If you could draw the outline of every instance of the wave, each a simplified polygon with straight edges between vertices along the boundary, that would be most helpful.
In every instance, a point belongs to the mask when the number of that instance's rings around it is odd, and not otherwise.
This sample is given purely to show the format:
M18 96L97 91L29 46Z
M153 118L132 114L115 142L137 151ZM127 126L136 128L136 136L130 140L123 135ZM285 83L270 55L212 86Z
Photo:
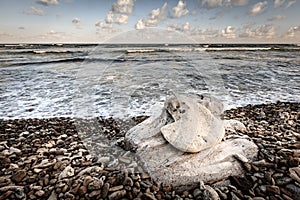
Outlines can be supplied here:
M126 52L128 54L156 53L161 52L168 52L170 53L175 52L173 53L180 52L194 52L213 51L300 51L300 48L295 47L293 48L287 48L267 47L210 47L204 46L206 47L190 48L159 48L147 49L149 48L141 49L127 49Z

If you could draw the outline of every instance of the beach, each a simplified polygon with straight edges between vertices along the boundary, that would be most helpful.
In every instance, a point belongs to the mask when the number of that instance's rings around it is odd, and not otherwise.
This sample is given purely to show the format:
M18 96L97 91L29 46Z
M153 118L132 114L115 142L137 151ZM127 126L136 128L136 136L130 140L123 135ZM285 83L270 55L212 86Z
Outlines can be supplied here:
M217 183L209 183L201 184L189 191L181 191L175 190L170 186L156 184L143 169L142 165L132 152L124 150L124 144L122 140L127 130L147 118L145 116L130 119L130 124L124 120L109 118L82 119L65 117L60 117L40 119L0 119L0 142L1 154L0 199L134 199L257 199L299 199L300 193L300 151L300 103L277 102L269 104L249 105L225 111L223 119L235 119L243 122L247 129L245 133L239 132L234 133L227 131L224 140L241 137L254 141L259 148L257 159L250 161L240 160L244 168L245 176L241 177L232 177ZM91 121L96 122L101 131L96 134L92 131L80 132L77 124L90 124ZM111 148L104 146L115 144L117 148Z

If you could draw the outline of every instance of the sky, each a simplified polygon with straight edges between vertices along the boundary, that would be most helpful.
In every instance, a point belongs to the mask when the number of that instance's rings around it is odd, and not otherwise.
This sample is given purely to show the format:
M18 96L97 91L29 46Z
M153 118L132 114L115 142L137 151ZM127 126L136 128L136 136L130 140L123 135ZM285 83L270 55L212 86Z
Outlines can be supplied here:
M143 41L142 37L154 42L161 41L169 33L176 33L189 40L201 43L292 43L300 44L300 0L187 0L183 1L173 0L0 0L0 43L102 43L108 41L138 42Z

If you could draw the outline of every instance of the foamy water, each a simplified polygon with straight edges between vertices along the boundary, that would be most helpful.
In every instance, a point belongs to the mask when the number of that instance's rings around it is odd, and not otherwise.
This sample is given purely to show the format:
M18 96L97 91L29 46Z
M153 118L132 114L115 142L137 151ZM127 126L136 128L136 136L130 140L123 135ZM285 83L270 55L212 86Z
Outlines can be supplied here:
M226 109L251 104L266 103L280 101L300 101L300 75L299 71L300 59L299 47L293 46L244 46L216 46L204 48L200 45L107 45L54 45L0 46L0 118L23 118L65 116L85 117L106 116L124 117L151 114L150 109L154 104L162 104L167 96L176 93L199 94L205 93L219 98L223 103Z

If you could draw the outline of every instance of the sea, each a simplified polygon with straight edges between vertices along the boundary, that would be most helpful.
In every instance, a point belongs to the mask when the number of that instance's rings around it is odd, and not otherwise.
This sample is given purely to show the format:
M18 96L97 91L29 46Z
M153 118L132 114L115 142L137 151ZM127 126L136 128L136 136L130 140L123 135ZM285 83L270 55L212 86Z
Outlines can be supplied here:
M224 104L224 110L252 104L270 103L279 101L300 102L300 46L288 44L168 44L105 44L0 44L0 119L30 118L71 117L89 118L99 116L125 118L136 116L153 114L152 106L163 106L163 103L168 96L176 94L201 94L215 97Z

